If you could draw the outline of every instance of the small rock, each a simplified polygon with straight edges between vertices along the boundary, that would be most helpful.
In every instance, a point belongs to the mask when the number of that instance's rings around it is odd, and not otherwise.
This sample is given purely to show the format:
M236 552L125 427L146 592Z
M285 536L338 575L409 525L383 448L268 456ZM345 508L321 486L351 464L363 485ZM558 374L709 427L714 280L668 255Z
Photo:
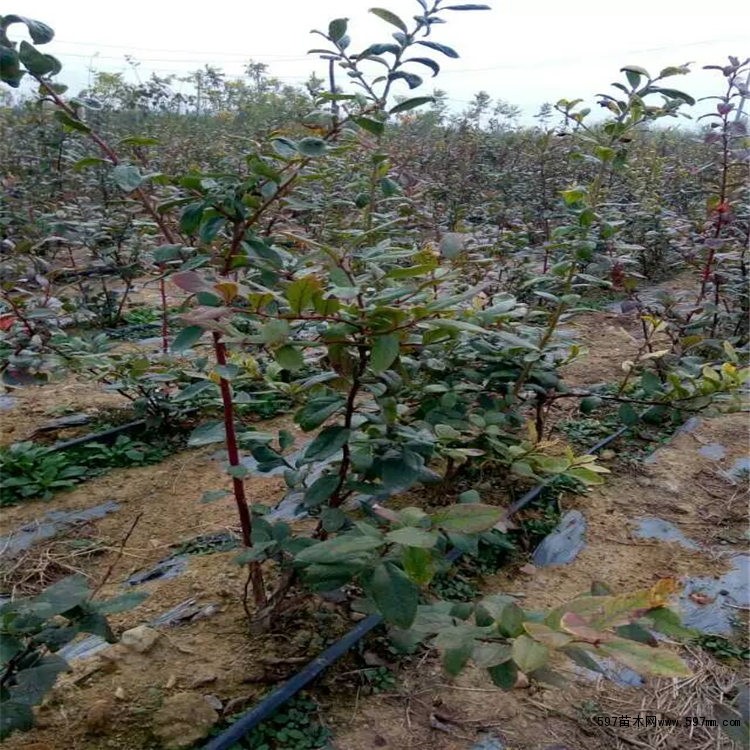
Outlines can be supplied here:
M214 673L207 672L205 673L199 673L196 678L192 680L189 686L191 688L195 688L209 684L214 683L217 679L217 675Z
M223 706L222 701L215 695L208 694L203 696L204 699L208 704L210 706L218 712L222 712Z
M87 732L94 734L98 734L103 732L111 722L116 709L114 701L110 698L105 698L94 701L88 709L84 722Z
M163 542L160 539L156 538L152 538L150 539L149 540L149 545L153 548L159 548L163 546Z
M599 452L599 456L604 460L613 460L616 456L616 451L609 449L605 449Z
M367 666L388 666L388 662L386 661L373 651L368 650L363 653L363 658Z
M126 699L126 694L124 688L120 686L119 686L115 689L114 694L115 698L122 701Z
M176 685L177 679L176 675L172 674L170 674L165 684L165 688L167 689L171 689Z
M353 621L357 622L366 619L367 615L363 613L355 612L351 612L350 615L350 619Z
M193 692L182 692L166 698L161 708L154 714L153 725L153 732L168 750L176 750L189 747L206 735L219 718L217 711L212 708L201 694Z
M152 628L145 625L141 625L124 632L121 637L121 643L131 649L141 653L145 653L150 650L159 638L160 634Z
M527 676L523 673L519 671L514 688L519 689L525 689L530 686L530 682Z
M654 483L652 479L646 476L642 475L637 475L635 478L636 483L640 486L644 487L648 487L653 485Z
M674 511L679 513L688 514L692 513L693 509L691 505L685 504L674 504L671 506Z

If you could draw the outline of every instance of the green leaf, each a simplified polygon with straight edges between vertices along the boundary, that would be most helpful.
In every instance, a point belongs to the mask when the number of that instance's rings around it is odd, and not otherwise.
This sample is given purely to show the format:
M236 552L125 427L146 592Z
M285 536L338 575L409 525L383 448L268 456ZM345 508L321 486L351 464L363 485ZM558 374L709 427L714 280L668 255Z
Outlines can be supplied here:
M92 166L102 166L109 163L104 159L97 157L85 157L80 159L73 164L74 171L78 172Z
M503 513L501 508L478 503L465 503L452 506L445 510L432 515L433 524L447 532L468 533L477 533L488 530L500 521Z
M429 58L421 57L414 57L404 60L403 63L413 62L416 63L421 64L429 68L433 73L433 77L437 76L440 71L440 67L438 63L433 60Z
M314 299L321 291L321 282L316 276L308 275L295 280L286 289L285 296L288 301L293 314L299 315L306 310L314 308Z
M18 55L16 51L0 45L0 80L17 89L25 73L20 67Z
M351 433L351 429L341 426L330 426L323 429L307 448L304 455L304 459L308 461L313 460L321 461L328 458L341 450L344 445L348 442Z
M203 424L194 429L188 440L188 446L192 447L196 447L224 441L226 436L223 422L219 421L212 421Z
M353 121L361 128L374 135L379 136L383 134L385 127L385 122L368 117L361 116L353 118Z
M290 159L297 155L298 152L296 143L288 138L282 137L275 137L271 139L271 146L278 155L285 159Z
M574 467L565 471L565 475L576 479L588 486L597 486L605 483L605 479L601 474L584 467Z
M0 640L0 665L5 665L15 656L24 650L24 644L18 639L13 636L3 633L3 636Z
M0 17L3 29L5 29L14 23L21 23L25 24L32 39L35 44L45 44L50 42L54 37L54 30L46 24L28 17L13 14Z
M527 674L545 666L548 662L549 654L548 648L525 635L522 635L514 639L512 646L512 657L514 662L522 672Z
M638 75L645 77L646 79L650 79L650 75L646 69L642 67L635 65L628 65L621 68L620 71L626 73L631 72Z
M475 642L474 649L472 655L473 661L480 667L487 668L494 667L509 661L511 658L511 648L508 644L493 642Z
M442 665L444 670L451 676L457 676L466 665L471 657L474 649L474 639L468 638L463 642L453 647L445 649L442 655Z
M31 706L11 700L3 700L2 705L2 711L0 711L0 740L5 740L13 731L27 731L34 727L34 715Z
M479 492L476 490L468 490L461 493L458 498L460 503L479 503L481 499Z
M71 116L68 113L61 110L56 110L54 113L54 117L64 125L72 130L85 133L91 132L91 128L82 121Z
M628 426L633 426L639 423L639 416L631 404L627 403L620 404L618 411L618 416L623 423Z
M62 67L59 61L53 56L41 53L25 41L21 41L19 48L19 59L30 73L36 76L43 77L49 75L54 75L60 72Z
M371 352L371 367L375 373L382 373L390 367L399 355L400 347L400 340L398 335L394 333L377 336L374 341Z
M582 414L589 414L601 406L603 400L595 396L590 396L582 399L579 405L579 409Z
M327 395L315 397L309 400L295 415L295 419L303 431L307 432L317 428L330 417L344 407L346 403L343 398L338 395Z
M326 507L322 510L320 517L323 529L327 532L334 532L340 530L346 523L348 519L345 513L338 508Z
M340 477L334 474L327 474L318 478L309 486L305 492L303 501L306 508L315 508L322 504L330 498L340 483Z
M300 153L308 157L318 157L324 155L328 150L328 145L324 139L316 137L306 137L301 139L297 143L297 148Z
M252 546L243 550L234 558L234 562L239 565L244 565L251 562L260 561L267 559L269 551L277 547L277 543L275 540L254 542Z
M691 96L686 93L676 89L656 87L650 87L650 90L661 94L670 99L679 99L691 106L696 105L696 100Z
M331 21L328 28L328 35L332 41L337 42L346 35L348 24L348 18L339 18Z
M294 444L295 440L294 435L287 430L283 429L279 431L278 440L281 450L285 451Z
M423 79L419 76L415 74L402 71L399 71L388 74L389 80L396 80L400 79L405 80L409 88L412 89L419 87L423 83Z
M280 319L275 319L269 321L262 326L260 333L261 339L264 344L274 345L283 344L288 340L290 333L290 326L287 320Z
M392 531L386 534L385 538L390 542L403 545L428 549L434 547L438 541L438 536L433 532L413 527L404 527Z
M654 629L663 634L673 638L680 638L689 639L695 637L696 631L683 625L678 614L672 610L666 607L659 607L646 612L645 617L651 622Z
M283 368L292 371L300 370L304 365L304 359L300 350L292 345L285 345L274 351L274 356L279 365Z
M468 11L487 10L491 10L490 6L483 4L461 4L459 5L455 5L442 7L441 10Z
M10 690L11 701L31 706L39 704L49 690L53 687L58 675L62 672L69 671L70 667L66 661L57 655L49 655L44 657L32 668L22 670L17 673L16 683Z
M112 171L112 176L113 180L118 187L125 192L131 192L141 186L143 178L138 168L131 165L116 165Z
M386 9L380 8L370 8L369 11L383 20L395 26L407 35L408 29L406 25L397 15Z
M213 381L207 380L202 380L197 382L190 384L176 395L172 397L172 402L181 402L190 401L200 394L209 390L214 391L217 387Z
M442 44L436 42L428 41L419 41L416 43L421 45L440 52L450 58L455 59L459 57L458 53L452 48Z
M599 644L597 650L624 664L638 673L668 678L681 677L689 677L693 674L680 657L665 648L653 648L633 641L616 638Z
M192 347L203 336L204 330L201 326L189 326L181 330L174 340L171 348L173 352L179 352L184 351Z
M77 606L86 599L90 593L87 580L84 576L77 574L65 578L50 586L37 596L28 602L24 601L24 605L36 614L49 618L67 611Z
M409 628L416 617L419 595L419 589L407 576L403 571L390 562L383 562L376 566L369 579L362 583L366 593L372 598L383 617L387 622L401 628Z
M401 560L405 572L410 579L420 586L427 585L433 578L437 571L437 567L432 554L429 550L421 547L411 546L406 546L402 548Z
M428 96L424 96L420 97L415 97L401 102L390 109L388 114L396 114L410 110L435 101L434 97ZM426 58L424 61L420 60L418 61L425 63L427 62Z
M296 563L305 565L316 564L331 564L344 562L346 557L360 555L383 546L384 542L381 537L349 534L344 534L308 547L297 554L295 558Z
M101 602L95 602L91 605L97 613L107 615L120 613L126 611L135 607L142 603L149 595L145 592L128 592L117 597Z
M204 203L192 203L184 208L181 214L180 221L180 227L181 231L188 235L193 235L198 229L202 220L204 209Z
M518 676L518 670L516 665L513 661L509 660L498 665L488 668L488 672L494 684L504 690L508 691L513 689L516 684Z

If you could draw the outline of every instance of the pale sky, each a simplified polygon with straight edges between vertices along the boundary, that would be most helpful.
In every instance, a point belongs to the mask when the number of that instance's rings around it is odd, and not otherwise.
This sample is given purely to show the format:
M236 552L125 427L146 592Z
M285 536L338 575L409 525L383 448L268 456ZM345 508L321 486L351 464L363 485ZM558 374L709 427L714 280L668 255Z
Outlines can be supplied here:
M479 89L522 108L527 122L543 102L582 97L588 101L620 77L619 68L630 63L652 70L693 61L691 75L671 79L669 84L698 97L721 93L724 81L720 73L699 70L705 64L723 64L729 55L750 57L750 2L739 0L700 2L693 0L628 0L618 3L601 0L512 0L488 0L491 11L444 13L449 23L434 27L432 39L455 47L461 58L454 60L433 53L443 71L414 94L429 94L433 86L446 90L453 109L462 109ZM332 18L349 17L353 51L370 43L388 41L395 28L367 12L374 5L383 6L409 20L419 7L416 0L214 0L135 0L93 3L89 0L5 0L6 12L15 12L46 22L56 30L56 38L43 49L63 61L63 73L58 77L75 91L86 84L89 66L112 72L129 70L124 58L128 53L140 61L139 75L176 73L181 75L209 63L223 68L227 74L239 74L248 59L269 64L270 73L289 83L302 83L312 71L324 73L323 63L305 52L324 41L308 33L314 28L325 29ZM415 65L415 72L429 74L428 69ZM446 0L446 4L458 4L467 0Z

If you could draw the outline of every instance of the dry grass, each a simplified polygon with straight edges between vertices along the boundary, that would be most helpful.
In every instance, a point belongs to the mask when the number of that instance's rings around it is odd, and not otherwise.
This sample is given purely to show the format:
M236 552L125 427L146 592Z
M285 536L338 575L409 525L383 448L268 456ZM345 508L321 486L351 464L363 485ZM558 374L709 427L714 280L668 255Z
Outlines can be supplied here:
M35 544L11 558L5 558L0 561L0 590L4 595L12 598L37 595L52 584L69 575L80 574L90 577L85 570L87 561L110 550L109 546L104 544L94 536L95 525L89 523L83 523L67 530L56 537Z
M618 690L610 683L602 689L601 714L629 717L630 726L602 728L602 732L611 738L611 747L616 750L638 747L654 750L728 750L736 746L719 728L692 725L686 721L687 717L715 719L715 705L727 703L739 684L738 670L721 664L700 648L687 646L685 657L693 671L692 677L669 680L654 680L639 692ZM658 726L659 719L677 719L678 726ZM645 726L647 716L656 718L657 726ZM634 726L635 718L639 716L644 725Z

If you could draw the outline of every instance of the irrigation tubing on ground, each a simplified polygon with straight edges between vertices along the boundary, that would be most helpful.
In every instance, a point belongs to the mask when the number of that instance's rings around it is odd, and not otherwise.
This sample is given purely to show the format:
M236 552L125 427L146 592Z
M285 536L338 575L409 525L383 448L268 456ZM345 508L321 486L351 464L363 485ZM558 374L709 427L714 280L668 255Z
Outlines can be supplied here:
M310 662L292 677L270 693L251 709L242 715L231 726L204 745L202 750L229 750L238 742L248 735L251 731L304 688L343 655L366 635L383 622L382 615L373 614L361 621L339 640ZM539 496L548 485L544 483L526 493L508 508L507 516L512 515ZM586 454L592 454L597 452L628 430L630 426L625 426L598 442L588 450ZM446 559L451 564L461 557L462 552L455 548L447 552Z
M101 442L105 444L110 444L114 442L119 435L131 433L146 428L146 419L140 419L117 426L100 432L92 433L68 440L56 443L49 448L47 452L52 453L65 450L94 442Z

